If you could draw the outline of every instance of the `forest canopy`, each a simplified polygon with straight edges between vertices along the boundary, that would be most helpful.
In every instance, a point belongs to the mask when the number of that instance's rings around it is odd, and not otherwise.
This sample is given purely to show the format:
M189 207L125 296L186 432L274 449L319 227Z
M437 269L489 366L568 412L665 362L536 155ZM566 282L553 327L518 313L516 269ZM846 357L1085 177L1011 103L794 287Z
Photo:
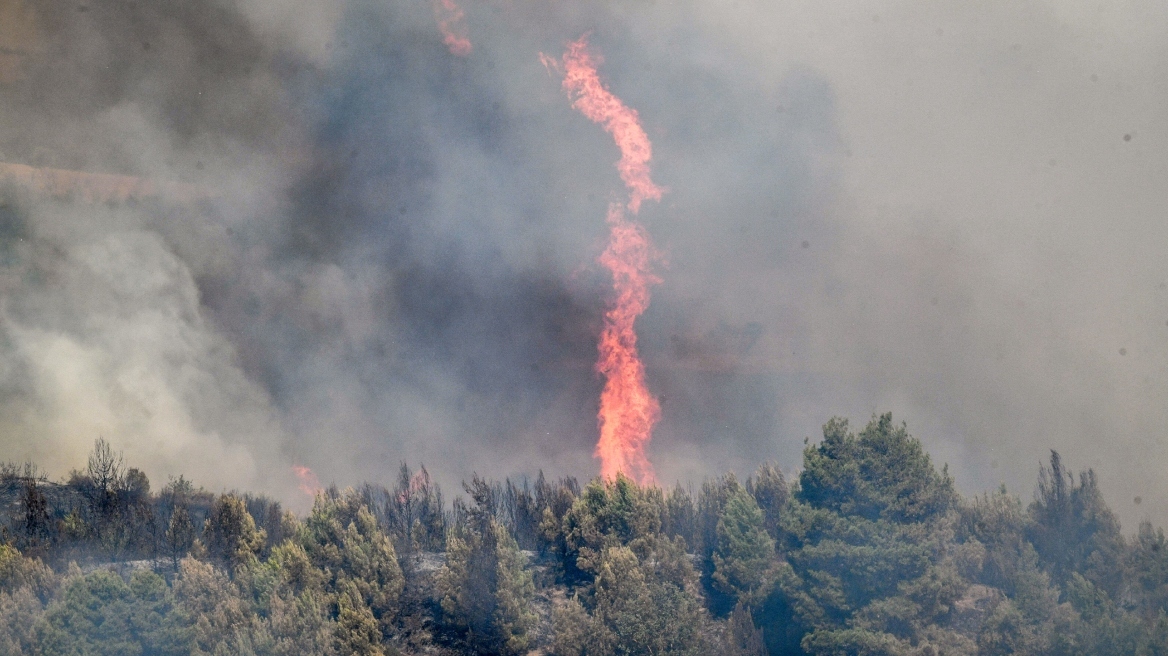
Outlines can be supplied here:
M180 476L157 488L106 441L98 439L84 468L55 483L30 464L0 466L4 516L0 549L0 654L541 654L583 656L651 654L844 655L1168 654L1168 543L1162 530L1145 522L1127 536L1105 502L1093 471L1072 472L1055 451L1039 468L1037 485L1028 503L1004 488L969 498L959 495L945 467L938 468L918 440L886 413L856 432L838 417L824 425L823 439L804 448L802 466L791 480L769 462L742 480L730 472L693 488L641 486L620 475L614 480L494 480L476 475L450 503L425 469L401 465L392 488L373 484L320 491L310 513L298 518L267 497L236 492L211 493Z

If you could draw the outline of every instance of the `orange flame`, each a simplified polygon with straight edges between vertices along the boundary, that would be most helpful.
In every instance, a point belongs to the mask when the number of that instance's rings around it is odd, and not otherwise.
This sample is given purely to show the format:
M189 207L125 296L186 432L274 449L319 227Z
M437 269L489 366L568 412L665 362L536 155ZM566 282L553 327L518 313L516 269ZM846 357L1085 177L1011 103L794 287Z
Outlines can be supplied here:
M638 355L634 325L636 317L643 313L649 303L649 285L662 282L650 269L657 255L643 226L626 218L619 204L612 204L609 209L610 239L598 261L612 272L615 295L606 314L598 346L599 356L596 368L606 379L600 399L599 421L600 433L596 451L601 460L601 476L611 481L620 471L645 485L655 480L653 469L645 455L645 449L651 439L652 429L660 417L660 404L646 387L644 365Z
M652 264L658 257L643 226L626 218L623 207L614 203L609 209L607 220L610 227L609 243L598 261L612 273L615 294L606 313L598 346L599 356L595 369L606 378L598 415L600 434L595 454L601 461L601 476L610 481L620 472L645 485L655 481L654 471L645 454L655 424L660 417L660 405L645 385L645 369L636 348L635 320L649 306L649 285L662 281L651 272ZM562 63L541 55L544 65L563 73L563 88L577 110L610 133L622 154L616 166L629 193L628 211L636 214L644 200L659 200L665 190L651 181L649 167L652 154L651 144L640 124L638 114L605 87L596 69L601 59L589 52L586 35L568 45Z
M444 42L452 54L465 57L471 53L472 47L467 27L464 21L465 15L460 6L453 0L433 0L433 7L438 26L444 38Z
M323 488L321 487L318 479L314 472L309 468L305 466L293 465L292 470L299 481L298 486L299 490L309 496L314 498Z
M651 182L648 165L652 155L652 147L647 135L640 125L637 111L624 105L620 99L609 91L601 81L596 68L603 60L589 52L586 35L568 45L563 60L563 88L573 100L573 106L592 121L603 125L605 130L611 134L621 152L621 158L616 165L622 180L630 191L629 210L636 214L645 199L659 200L665 190ZM544 56L545 64L554 63Z

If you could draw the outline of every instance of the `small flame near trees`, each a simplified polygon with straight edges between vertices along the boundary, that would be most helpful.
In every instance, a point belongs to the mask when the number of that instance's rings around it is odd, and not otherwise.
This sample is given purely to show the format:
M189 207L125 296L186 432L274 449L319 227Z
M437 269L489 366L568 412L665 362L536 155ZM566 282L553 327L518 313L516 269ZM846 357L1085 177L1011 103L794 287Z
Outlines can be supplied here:
M317 476L311 469L305 466L295 465L291 468L298 480L298 489L305 494L313 498L323 489L320 484Z

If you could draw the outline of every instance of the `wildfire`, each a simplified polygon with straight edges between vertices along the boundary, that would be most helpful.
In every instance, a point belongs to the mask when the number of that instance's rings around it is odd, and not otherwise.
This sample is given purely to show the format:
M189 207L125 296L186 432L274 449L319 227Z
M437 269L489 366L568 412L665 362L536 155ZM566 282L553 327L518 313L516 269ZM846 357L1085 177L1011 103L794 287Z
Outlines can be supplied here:
M613 137L622 155L616 165L622 179L630 193L628 208L635 215L645 199L659 200L665 190L651 181L648 164L652 156L652 147L647 135L640 125L638 112L627 106L606 88L599 76L597 67L604 60L590 52L586 35L569 44L564 55L562 64L541 54L543 64L563 72L563 89L573 101L572 105L591 121L602 125Z
M318 479L314 472L309 468L305 466L293 465L292 470L299 481L298 488L307 495L314 498L323 488L321 487Z
M410 478L409 485L398 494L398 503L403 505L408 503L410 497L430 487L431 483L431 479L424 467Z
M612 272L615 295L606 314L598 346L599 356L596 368L606 379L600 399L599 422L600 433L596 453L601 460L601 476L612 480L620 471L645 485L654 481L653 469L644 454L654 427L660 416L660 405L646 387L644 365L638 354L634 326L636 317L643 313L649 302L649 286L661 280L651 272L651 265L657 255L644 228L639 224L626 218L620 205L614 204L609 207L608 219L610 234L608 245L598 261Z
M451 53L460 56L467 56L472 52L472 46L465 20L464 10L453 0L433 0L433 8L439 29L443 35L444 41Z
M601 476L610 480L622 473L644 484L655 482L654 471L645 454L655 424L660 417L660 405L645 385L645 370L636 347L635 319L647 308L650 299L649 286L662 281L650 270L658 256L644 227L626 217L625 208L614 203L608 210L609 242L599 261L613 276L614 296L606 313L598 346L599 356L596 369L605 379L598 416L600 434L595 454L601 461ZM563 88L577 110L610 133L622 154L616 166L629 193L628 211L635 215L644 200L659 200L665 190L652 182L648 168L652 155L651 143L640 124L638 114L605 87L596 69L601 60L588 49L587 35L568 45L562 63L541 54L544 65L563 73Z

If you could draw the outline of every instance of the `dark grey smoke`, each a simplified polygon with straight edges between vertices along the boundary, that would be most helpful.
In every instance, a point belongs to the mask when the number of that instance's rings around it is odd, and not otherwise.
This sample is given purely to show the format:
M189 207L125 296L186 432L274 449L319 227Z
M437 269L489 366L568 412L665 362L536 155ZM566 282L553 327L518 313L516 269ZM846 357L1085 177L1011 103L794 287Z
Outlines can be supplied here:
M3 243L0 380L5 457L36 459L58 474L80 463L93 438L102 433L156 478L183 472L213 486L240 486L295 496L292 463L309 465L326 481L390 480L399 461L423 462L447 485L471 473L591 475L598 380L591 368L608 282L594 261L605 240L604 207L621 192L610 137L574 111L538 58L587 32L604 59L601 75L640 116L654 145L653 178L671 191L640 215L669 260L639 329L652 387L665 411L650 452L663 480L687 479L772 458L793 470L804 442L830 416L894 410L972 492L1004 482L1026 497L1047 448L1059 448L1072 466L1094 466L1128 520L1138 516L1125 498L1163 499L1165 276L1152 170L1162 170L1161 130L1149 118L1164 92L1139 88L1164 57L1150 32L1125 29L1152 5L1109 20L1041 3L996 4L974 17L957 2L913 12L861 3L834 9L752 3L465 2L473 53L464 59L445 50L428 2L391 0L146 3L0 0L35 16L18 44L25 60L20 78L1 87L0 161L186 182L210 193L198 203L152 199L95 205L12 189L0 214ZM1098 54L1066 36L1078 29L1117 50Z

